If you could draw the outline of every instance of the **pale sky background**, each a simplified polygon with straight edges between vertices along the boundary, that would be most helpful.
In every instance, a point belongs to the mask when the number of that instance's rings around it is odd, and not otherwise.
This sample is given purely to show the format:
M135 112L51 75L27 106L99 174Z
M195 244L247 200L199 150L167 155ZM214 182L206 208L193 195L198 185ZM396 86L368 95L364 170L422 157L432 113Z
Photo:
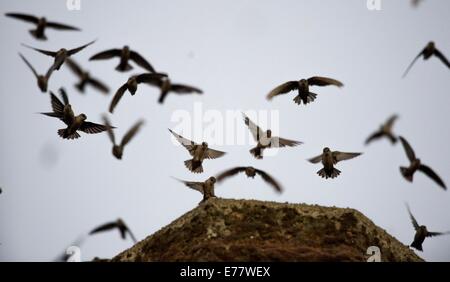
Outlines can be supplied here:
M122 217L139 239L143 239L195 207L201 199L200 194L177 183L170 176L188 180L201 180L236 165L251 165L269 171L284 185L285 191L279 196L259 178L252 180L240 175L217 186L216 194L223 198L253 199L356 208L406 245L412 242L414 231L404 205L407 201L418 221L433 231L450 231L450 194L418 172L413 184L406 182L397 168L408 163L404 150L383 140L368 147L363 146L364 139L393 113L401 115L394 130L408 139L419 157L450 184L449 125L449 70L436 58L418 61L406 79L401 79L402 72L428 41L433 40L444 54L450 56L449 18L450 2L427 0L417 10L411 7L409 1L382 0L382 11L368 11L365 0L330 1L213 1L203 0L181 1L82 1L81 11L67 11L65 1L9 1L0 1L1 62L0 105L0 187L4 190L0 197L0 261L51 261L79 235L102 223ZM87 113L89 121L99 122L117 88L132 74L144 71L138 67L127 73L115 72L118 60L89 62L88 58L97 52L127 44L144 56L160 71L168 72L174 81L196 85L204 90L204 96L168 97L163 107L157 103L159 91L144 84L133 98L126 93L112 118L119 139L137 119L144 118L147 122L142 131L127 147L122 162L111 155L111 145L106 134L86 135L75 141L62 140L56 132L64 123L35 113L51 110L49 96L40 92L32 74L16 53L22 52L41 74L47 69L53 59L22 47L21 43L51 50L82 45L97 38L97 42L74 57L79 63L108 84L112 90L108 98L89 88L85 96L80 95L73 86L77 78L64 66L50 78L49 89L55 91L65 85L75 113ZM301 140L305 145L280 151L276 156L257 161L247 152L254 143L238 146L209 144L214 148L228 152L224 158L205 162L205 174L199 175L190 174L182 162L190 157L185 149L173 146L168 130L176 125L171 119L176 110L194 111L194 102L201 102L203 108L221 111L279 110L280 132L283 137ZM330 76L344 82L345 88L314 88L319 98L307 107L294 105L292 94L267 101L264 96L275 86L286 81L309 77L314 75ZM82 33L47 30L48 42L38 42L29 35L32 25L2 16L6 12L20 12L34 14L83 28ZM319 154L324 146L343 151L363 151L364 156L337 164L342 173L336 180L324 180L315 174L319 167L305 160ZM82 247L82 260L91 260L94 256L109 258L131 246L132 241L122 241L116 231L90 237ZM450 235L426 239L421 257L433 261L450 261Z

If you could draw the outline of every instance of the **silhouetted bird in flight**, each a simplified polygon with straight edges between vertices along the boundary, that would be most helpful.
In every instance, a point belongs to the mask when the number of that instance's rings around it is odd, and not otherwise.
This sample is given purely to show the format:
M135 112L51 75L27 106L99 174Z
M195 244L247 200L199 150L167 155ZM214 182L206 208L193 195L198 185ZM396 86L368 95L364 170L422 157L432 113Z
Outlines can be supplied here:
M286 139L280 137L272 136L272 132L270 129L266 131L263 130L253 122L243 113L245 123L248 127L253 136L254 139L257 143L256 147L255 147L249 151L255 158L259 159L263 159L263 151L268 148L273 148L292 147L297 146L304 143L298 141Z
M79 78L79 82L75 84L75 86L81 93L85 93L85 89L87 85L90 85L101 92L102 93L106 94L110 91L109 90L108 86L96 78L92 77L88 71L82 69L80 65L73 60L74 59L67 58L66 60L66 64L73 73Z
M137 243L136 237L133 234L129 228L122 219L121 220L120 218L115 221L106 223L102 225L101 225L89 232L89 235L93 235L99 233L109 231L114 229L118 229L120 233L121 237L121 238L125 240L127 236L126 237L127 233L130 236L134 243Z
M79 31L81 30L79 28L64 24L55 22L47 21L45 17L40 18L33 15L18 13L6 13L5 16L10 17L31 23L36 25L36 29L33 29L29 31L32 36L37 39L42 40L47 40L45 33L46 28L50 28L58 30Z
M431 237L450 234L450 232L432 232L428 231L426 226L422 225L419 225L418 223L412 214L408 205L406 204L407 209L411 219L413 225L416 232L412 243L411 246L412 247L420 251L423 251L422 245L426 237Z
M279 95L288 93L295 90L298 90L298 95L294 98L294 102L299 105L303 102L304 105L314 101L318 95L309 91L309 86L324 86L333 85L339 87L343 87L343 84L339 81L331 78L315 76L307 79L302 79L298 81L289 81L280 85L275 88L267 95L267 99L270 100L274 97Z
M162 104L169 93L174 93L179 95L194 94L202 94L203 92L201 89L191 86L183 84L176 84L172 83L170 79L166 77L163 77L158 80L153 80L150 84L159 88L160 90L160 96L158 102Z
M57 118L64 122L67 126L66 128L58 130L58 135L65 139L76 139L80 137L77 131L79 130L84 132L88 134L93 134L102 132L107 130L107 126L86 121L87 117L84 113L76 116L75 115L69 103L68 97L66 93L63 89L60 89L60 93L62 97L64 103L62 103L50 90L51 102L53 112L45 113L41 113L41 114Z
M130 60L134 61L138 65L150 72L156 72L152 65L138 53L134 51L130 50L129 46L125 46L121 49L110 49L96 54L88 60L101 60L110 59L116 57L120 58L120 63L115 69L122 72L131 70L133 68L129 63Z
M340 175L341 171L334 167L338 162L351 159L357 157L363 153L349 153L336 151L332 151L327 147L325 147L322 154L313 158L309 159L310 162L315 164L321 162L324 167L316 173L323 178L335 178Z
M416 171L421 171L437 183L441 187L446 191L446 186L442 179L429 167L423 164L420 159L417 158L414 151L408 142L403 137L399 136L399 138L402 144L406 154L410 162L409 167L400 167L401 174L403 175L405 179L412 183L413 177Z
M104 122L107 127L107 132L110 139L113 144L112 153L117 159L122 159L124 148L138 132L144 123L143 119L139 121L134 125L129 130L124 136L121 141L120 144L116 144L115 135L112 129L111 123L105 114L103 117Z
M367 138L365 144L367 145L373 141L381 138L384 137L388 138L391 142L393 144L397 143L397 138L392 132L392 128L395 122L398 118L398 116L396 115L392 115L386 122L380 126L379 130L375 132Z
M427 44L427 45L414 59L408 67L403 75L403 79L406 76L416 61L422 56L424 60L428 60L433 55L440 59L449 69L450 67L450 63L446 57L436 48L435 43L432 41Z
M207 143L205 142L198 144L182 136L177 134L169 129L169 130L174 136L180 144L181 144L187 149L189 153L193 158L184 162L185 166L193 173L203 173L203 168L202 164L205 159L214 159L222 157L226 153L221 151L209 148Z
M250 166L248 167L236 167L225 171L220 174L216 177L217 181L220 182L227 178L235 175L241 172L246 172L244 173L248 176L246 177L254 178L257 174L262 177L262 179L274 188L278 193L282 193L282 188L280 184L270 175L264 171Z
M37 84L41 91L45 93L47 91L48 87L48 82L53 71L53 69L54 68L50 67L45 75L41 75L37 73L37 72L34 68L24 56L20 53L19 54L19 55L29 68L30 68L37 80Z
M216 197L214 191L214 187L216 182L216 178L214 177L209 177L206 181L202 182L193 182L181 180L174 178L179 181L180 181L190 188L198 191L202 193L203 197L202 201L199 203L206 201L211 198Z
M116 92L110 105L109 110L110 113L113 113L115 108L123 96L126 90L128 90L132 96L136 93L139 84L144 83L148 84L152 84L152 82L160 80L161 77L164 77L168 75L161 73L143 73L145 74L135 75L131 76Z
M54 62L52 67L57 70L59 70L67 58L79 52L88 46L94 43L96 41L93 41L89 43L79 47L72 49L61 48L60 50L56 51L49 51L32 47L28 45L25 44L21 44L24 46L46 55L54 58Z

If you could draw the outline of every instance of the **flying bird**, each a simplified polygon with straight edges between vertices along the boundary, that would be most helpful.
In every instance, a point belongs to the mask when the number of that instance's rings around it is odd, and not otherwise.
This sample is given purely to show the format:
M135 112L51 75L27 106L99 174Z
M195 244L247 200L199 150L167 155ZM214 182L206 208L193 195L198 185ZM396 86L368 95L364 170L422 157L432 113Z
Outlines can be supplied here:
M392 132L392 128L395 122L398 118L398 116L396 115L392 115L386 122L380 126L379 130L370 135L366 140L365 144L367 145L373 141L381 138L384 137L388 138L391 142L393 144L397 143L397 138Z
M132 96L136 93L139 84L143 83L150 84L155 81L157 81L162 77L168 76L166 75L168 74L158 73L143 73L145 74L135 75L131 76L116 92L112 100L109 109L109 113L113 113L115 108L123 96L126 90L128 90Z
M432 41L427 44L427 45L414 59L403 74L403 79L407 75L410 70L417 60L421 57L423 57L423 60L428 60L433 55L440 59L449 69L450 67L450 63L446 57L436 48L435 43Z
M20 53L19 54L19 55L28 67L30 68L37 80L38 87L40 88L41 92L46 92L48 88L48 82L53 71L53 69L54 68L50 67L45 75L41 75L37 73L37 72L34 68L24 56Z
M106 115L102 117L107 128L107 132L110 139L113 144L112 153L118 160L122 159L124 148L138 132L144 123L143 119L139 121L134 125L129 130L124 136L121 141L120 144L116 144L115 135L112 129L111 123L107 117L106 118Z
M60 50L56 51L49 51L32 47L28 45L24 44L21 44L24 46L46 55L54 58L54 63L52 67L57 70L59 70L67 58L79 52L88 46L94 43L95 41L95 40L76 48L71 49L61 48Z
M313 158L309 159L310 162L315 164L321 162L324 167L316 173L323 178L335 178L340 175L341 171L334 167L338 162L351 159L357 157L363 153L350 153L335 151L331 151L329 147L325 147L322 154Z
M82 93L84 93L87 85L90 85L104 94L108 94L109 90L108 86L96 78L92 77L88 71L82 69L80 65L73 60L74 59L67 58L66 60L66 64L73 73L79 78L79 82L75 84L75 87Z
M183 183L188 187L194 190L196 190L203 194L203 198L201 202L200 203L204 202L211 198L215 198L214 187L216 182L216 178L214 177L209 177L206 181L202 182L193 182L181 180L174 178L177 180Z
M86 121L87 117L84 113L76 116L75 115L69 102L68 97L66 93L63 89L60 89L60 93L63 100L62 103L50 90L51 102L53 112L41 113L41 114L57 118L64 122L68 127L58 130L58 135L64 139L76 139L80 137L77 131L80 130L88 134L93 134L102 132L107 130L109 128L107 126Z
M68 246L67 246L66 250L65 250L53 260L56 262L69 262L72 255L74 255L70 247L76 247L80 248L86 239L86 235L81 235Z
M125 46L121 49L110 49L96 54L88 60L101 60L110 59L116 57L120 58L120 63L115 69L122 72L128 71L133 68L129 63L130 60L134 61L136 64L150 72L156 72L152 65L138 53L134 51L130 50L129 46Z
M158 100L159 103L162 104L169 93L174 93L179 95L194 94L203 94L203 91L201 89L191 86L183 84L176 84L172 83L170 79L166 77L162 77L161 79L151 81L150 84L159 88L160 90L160 96Z
M278 193L282 193L282 188L280 184L270 175L264 171L250 166L248 167L236 167L225 171L220 174L216 177L217 181L220 182L227 178L235 175L241 172L246 172L244 173L248 176L246 177L254 178L257 174L262 177L264 181L265 181L275 189Z
M441 187L446 191L446 186L442 179L429 167L421 162L421 160L417 158L414 151L408 142L402 136L398 136L402 144L406 154L410 162L409 167L400 167L400 171L403 176L407 181L411 182L413 181L413 177L416 171L421 171L437 183Z
M422 225L419 225L418 223L412 214L408 205L406 204L407 209L413 225L416 232L412 243L411 246L412 247L420 251L423 251L422 245L426 237L431 237L450 234L450 232L432 232L428 231L426 226Z
M263 159L263 151L268 148L273 148L292 147L297 146L304 143L298 141L286 139L280 137L272 136L272 132L270 129L266 131L263 130L252 121L243 113L245 123L248 127L253 136L254 139L257 143L256 147L252 148L250 152L255 158L259 159Z
M297 90L299 94L293 99L295 103L299 105L303 102L304 105L314 101L318 95L309 91L309 86L324 86L333 85L339 87L343 87L343 83L337 80L331 78L325 77L315 76L307 79L302 79L298 81L289 81L280 85L275 88L267 95L267 99L270 100L274 97L279 95L288 93L292 91Z
M80 31L80 29L76 27L60 23L55 22L47 21L45 17L37 17L33 15L18 13L6 13L5 16L28 22L36 25L36 29L33 29L29 31L32 36L37 39L42 40L47 40L45 33L46 28L50 28L58 30Z
M187 139L182 136L177 134L170 129L168 130L174 135L178 142L182 144L188 151L193 158L184 162L185 166L193 173L203 173L203 168L202 164L205 159L214 159L222 157L226 153L221 151L209 148L207 142L202 142L202 144L198 144L192 141Z
M120 232L121 238L125 240L127 236L127 234L130 236L134 243L137 243L136 237L133 234L129 228L124 221L120 218L115 221L106 223L102 225L101 225L89 232L89 235L93 235L99 233L116 229Z

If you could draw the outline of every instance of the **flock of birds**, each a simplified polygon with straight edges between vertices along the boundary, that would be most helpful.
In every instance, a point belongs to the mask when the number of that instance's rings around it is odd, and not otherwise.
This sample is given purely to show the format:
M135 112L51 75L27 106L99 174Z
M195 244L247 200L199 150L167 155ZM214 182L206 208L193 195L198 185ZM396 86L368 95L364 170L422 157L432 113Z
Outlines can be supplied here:
M146 71L138 75L130 76L126 82L118 88L109 106L111 115L127 90L134 97L140 84L146 84L159 88L160 92L159 103L163 103L169 93L183 94L203 94L202 90L192 86L172 82L167 74L159 72L142 56L127 45L120 49L111 49L93 55L89 61L105 60L117 57L120 61L115 70L122 72L131 71L131 61ZM124 148L140 130L145 121L140 120L135 123L118 144L114 132L114 127L107 116L103 115L103 124L87 121L87 116L83 113L76 115L72 109L68 96L64 88L59 88L61 100L50 90L50 95L52 111L41 114L60 119L66 126L56 132L64 139L76 139L80 137L79 130L90 135L106 131L113 146L111 154L118 159L122 159ZM22 44L26 47L43 54L54 58L52 64L44 75L38 73L27 59L20 52L19 55L35 76L40 91L47 92L49 80L53 73L65 65L80 79L74 86L83 94L88 85L105 94L109 94L109 87L80 66L72 57L94 43L93 41L81 46L71 49L62 48L55 51L49 51ZM399 139L410 162L408 166L399 168L402 176L412 183L414 174L419 171L431 178L446 191L446 186L442 179L428 166L422 163L406 139L393 133L393 126L398 117L394 114L376 131L367 138L366 145L378 139L385 138L393 144ZM333 78L315 76L309 78L286 82L274 88L267 96L267 100L296 91L297 93L293 100L297 105L313 103L318 95L309 88L329 86L343 87L343 83ZM214 196L215 183L244 172L247 177L254 178L257 174L277 192L282 192L283 188L275 178L266 172L251 166L241 166L229 169L215 176L210 177L203 182L197 182L180 180L185 185L204 194L202 202ZM302 142L271 135L273 131L262 129L243 113L243 120L257 144L250 152L256 159L263 159L264 150L274 148L294 147L302 144ZM224 156L225 152L210 148L206 142L196 143L168 129L175 138L189 153L191 158L183 163L191 173L204 173L203 162L206 159L216 159ZM326 179L339 177L341 171L335 167L341 161L352 159L363 154L358 152L346 152L334 151L326 146L321 154L308 160L314 164L321 163L322 167L316 174ZM45 30L50 29L80 31L77 27L47 20L46 18L20 13L7 13L5 16L35 24L35 29L30 30L30 34L37 40L47 40ZM91 235L115 229L119 230L121 236L124 240L128 234L134 242L138 241L123 220L119 218L115 221L98 226L88 233ZM422 244L426 238L449 233L429 232L424 225L419 225L407 206L416 233L411 246L422 252ZM422 56L425 61L434 56L438 58L450 69L450 64L446 57L437 49L434 42L430 42L414 59L402 76L405 77L415 62Z

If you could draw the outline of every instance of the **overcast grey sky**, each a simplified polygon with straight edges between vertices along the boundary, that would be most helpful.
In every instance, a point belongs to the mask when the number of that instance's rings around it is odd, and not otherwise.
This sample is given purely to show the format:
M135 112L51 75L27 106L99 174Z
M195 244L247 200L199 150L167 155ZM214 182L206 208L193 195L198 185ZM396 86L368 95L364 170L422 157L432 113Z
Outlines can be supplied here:
M251 165L269 171L283 184L285 191L279 196L258 178L252 180L240 175L217 186L216 195L227 198L253 199L356 208L406 245L412 242L414 231L404 205L407 201L418 221L433 231L450 231L450 195L419 172L411 185L401 177L398 166L408 164L403 149L384 140L367 147L363 146L364 139L394 112L400 116L394 130L408 139L419 157L433 168L449 183L449 70L436 58L418 61L406 79L401 79L402 72L428 41L433 40L444 54L450 57L449 17L450 1L424 1L418 9L413 9L407 1L382 0L382 11L368 11L365 0L330 1L206 1L116 1L82 0L81 11L67 11L65 1L8 1L0 2L0 12L19 12L44 15L49 19L79 26L83 32L66 32L47 30L48 42L38 42L29 35L30 24L0 16L1 47L0 120L0 187L4 190L0 197L0 261L51 261L79 235L102 223L122 217L141 240L196 206L202 196L173 180L170 176L188 180L201 180L236 165ZM118 61L89 62L88 58L97 52L127 44L148 59L158 71L168 72L174 81L196 85L204 90L204 96L168 97L163 107L157 104L158 90L143 85L133 98L127 93L111 117L119 139L137 119L144 118L147 122L142 131L127 147L122 162L111 156L111 145L106 134L86 135L75 141L62 140L55 132L64 125L59 121L35 113L50 110L50 97L39 92L33 75L16 53L22 52L41 74L52 63L50 58L23 47L21 43L52 50L84 44L94 39L98 41L75 56L76 61L109 84L113 93L132 74L143 71L137 68L127 74L114 71ZM185 149L173 145L167 128L175 128L174 115L179 109L194 113L194 102L199 102L204 110L231 111L267 110L279 111L280 135L305 142L301 146L279 151L277 155L256 161L248 152L252 145L215 145L213 140L207 140L212 147L229 153L222 159L205 161L205 174L193 175L182 164L189 156ZM86 113L90 121L99 122L111 99L91 89L82 97L73 86L77 79L65 66L51 77L49 89L54 91L65 85L75 113ZM345 88L316 88L317 100L306 107L293 104L293 93L267 102L265 95L275 86L286 81L309 77L314 75L328 76L344 81ZM335 180L324 180L315 174L321 168L305 160L319 154L324 146L343 151L363 151L364 156L337 165L343 173ZM96 256L108 258L131 246L132 241L122 241L116 231L91 237L82 247L82 260L89 260ZM422 258L434 261L450 261L450 235L426 239Z

